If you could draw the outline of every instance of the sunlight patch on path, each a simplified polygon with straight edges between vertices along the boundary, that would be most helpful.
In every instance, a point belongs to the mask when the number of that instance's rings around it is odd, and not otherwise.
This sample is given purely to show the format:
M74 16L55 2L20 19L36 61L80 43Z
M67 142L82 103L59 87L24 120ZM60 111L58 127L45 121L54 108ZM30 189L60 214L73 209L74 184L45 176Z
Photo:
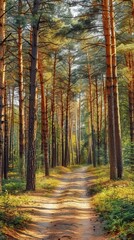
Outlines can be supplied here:
M25 238L24 236L18 240L23 239L28 240L32 239L34 240L38 239L47 240L65 240L69 239L76 240L105 240L107 239L96 216L96 215L91 206L89 198L86 194L86 181L90 181L90 178L86 172L85 173L86 167L78 169L76 172L66 174L62 181L61 185L56 189L54 195L50 198L43 198L43 203L41 203L40 208L34 210L34 222L32 228L25 231Z

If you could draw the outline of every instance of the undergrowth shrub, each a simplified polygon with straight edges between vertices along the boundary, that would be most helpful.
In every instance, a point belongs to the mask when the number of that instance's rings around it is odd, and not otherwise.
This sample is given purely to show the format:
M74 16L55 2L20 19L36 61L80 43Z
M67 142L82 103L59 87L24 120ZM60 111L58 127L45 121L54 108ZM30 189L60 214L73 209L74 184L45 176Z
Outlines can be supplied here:
M16 178L10 178L12 179L5 180L4 179L2 188L3 192L9 191L8 192L8 193L15 194L22 192L25 190L25 182L23 180Z
M116 181L110 181L108 175L107 167L105 167L107 171L104 171L104 167L100 168L92 171L91 167L90 170L96 177L97 178L93 180L93 184L87 188L88 193L93 197L93 202L96 207L96 209L99 213L101 220L103 221L104 227L107 231L111 233L115 233L116 237L112 238L114 239L129 240L133 240L134 238L134 182L130 180L132 179L129 174L125 174L126 177L122 180Z

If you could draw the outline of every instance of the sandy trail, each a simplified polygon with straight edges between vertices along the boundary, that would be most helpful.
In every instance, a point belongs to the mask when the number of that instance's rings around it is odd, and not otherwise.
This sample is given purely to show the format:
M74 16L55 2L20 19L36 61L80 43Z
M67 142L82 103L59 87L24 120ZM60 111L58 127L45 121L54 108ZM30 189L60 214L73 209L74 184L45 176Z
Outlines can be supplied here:
M29 228L24 231L26 232L20 232L19 237L14 239L25 240L34 240L38 239L47 240L100 240L106 240L107 238L103 231L100 223L90 203L90 198L86 194L86 183L89 182L90 184L92 177L90 177L88 173L85 172L86 168L85 167L78 169L72 173L65 174L65 176L62 180L61 184L55 191L53 197L43 197L37 198L38 204L34 207L32 207L33 211L33 216L32 223Z

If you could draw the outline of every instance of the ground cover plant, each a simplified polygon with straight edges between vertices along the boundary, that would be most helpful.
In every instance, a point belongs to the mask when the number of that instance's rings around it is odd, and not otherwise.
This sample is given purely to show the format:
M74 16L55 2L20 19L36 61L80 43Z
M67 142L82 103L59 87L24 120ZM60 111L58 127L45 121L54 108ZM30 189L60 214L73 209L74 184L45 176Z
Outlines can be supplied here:
M95 177L91 186L90 187L89 185L87 190L90 195L92 195L93 199L93 204L95 205L97 212L99 212L100 217L107 232L111 233L115 235L112 239L115 239L130 240L134 239L134 187L133 176L129 169L126 169L124 175L123 179L118 181L113 181L109 180L108 175L108 171L109 171L107 166L103 167L95 168L89 167L88 169Z
M26 205L31 205L33 201L32 198L32 192L26 192L25 189L26 183L23 179L19 178L17 174L12 174L12 172L11 172L8 179L4 180L3 183L3 191L0 196L0 239L3 240L7 239L5 233L6 232L11 230L14 229L24 228L31 220L31 218L29 214L29 211L22 209ZM41 191L44 196L52 193L55 188L59 185L60 181L60 177L64 174L69 172L72 170L62 167L56 167L55 169L51 169L50 171L50 175L49 177L45 177L43 172L38 171L36 179L37 183L37 192Z

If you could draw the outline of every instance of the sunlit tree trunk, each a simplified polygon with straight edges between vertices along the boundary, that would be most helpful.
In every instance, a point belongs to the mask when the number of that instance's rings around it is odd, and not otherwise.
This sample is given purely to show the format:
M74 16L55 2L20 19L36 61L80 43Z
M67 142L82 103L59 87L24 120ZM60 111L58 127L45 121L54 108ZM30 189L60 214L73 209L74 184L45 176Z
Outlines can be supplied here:
M52 167L55 167L56 165L56 140L55 142L56 137L55 122L55 96L56 80L56 70L57 58L57 54L55 51L54 58L53 74L52 94L51 105L52 122Z
M25 167L25 141L24 143L25 138L24 121L24 95L23 78L23 59L22 50L23 52L22 43L22 30L21 23L19 23L18 30L18 58L19 76L19 148L20 166L20 172L22 177L24 177ZM22 13L22 1L20 0L18 2L18 11L20 17Z
M66 109L65 124L65 166L66 168L69 158L69 143L68 145L69 137L69 110L70 96L70 92L71 76L71 68L72 62L70 53L69 51L68 60L68 84L67 89L66 104Z
M30 78L29 95L30 93L29 100L29 111L28 138L28 150L27 169L27 175L26 190L35 190L35 169L36 165L35 158L35 153L36 129L36 104L36 79L37 55L37 47L38 31L39 25L38 12L40 4L40 0L34 0L32 13L34 19L32 25L32 34L31 53L31 59L30 74Z
M40 80L41 92L41 115L42 133L43 147L44 157L45 173L46 176L49 176L49 170L48 153L48 125L47 112L46 95L45 97L44 87L43 70L42 60L41 58L41 54L39 51L38 56L38 68Z
M64 155L64 108L63 99L63 95L62 90L60 96L61 94L61 145L62 159L62 166L64 166L65 165L64 160L65 160Z
M79 98L78 113L78 164L82 163L81 162L81 97L79 93Z
M8 171L9 155L9 144L7 143L9 143L8 139L9 140L8 122L8 114L7 110L8 112L7 99L7 84L5 79L4 94L4 162L3 166L4 168L4 179L7 179L8 177Z
M11 109L10 124L10 138L9 153L9 159L11 163L12 168L13 170L14 164L14 85L12 88L11 99L11 103L10 107Z
M102 12L103 24L105 40L106 52L106 67L107 65L106 73L106 85L107 89L108 105L108 127L109 145L109 149L110 169L110 178L112 179L116 179L117 177L117 166L116 149L115 130L115 126L114 117L115 119L114 110L114 101L113 84L112 65L112 60L111 41L111 26L110 17L109 0L103 0L102 8Z
M93 115L92 100L92 86L91 73L90 73L91 71L89 63L87 65L88 76L89 90L89 104L90 120L91 135L91 139L90 143L91 145L89 149L89 156L87 157L91 157L90 162L88 159L88 162L93 163L93 166L96 167L96 160L95 145L94 132L93 119ZM89 57L87 53L87 59L89 62Z
M3 126L4 120L4 90L5 72L4 56L5 54L5 41L4 43L5 37L5 9L6 1L4 0L0 0L0 190L1 192L2 178L2 171L3 153L3 147L4 129L4 124Z
M96 86L96 110L97 124L97 164L100 165L100 135L99 120L99 107L98 92L98 81L96 77L95 88Z
M105 79L103 79L103 91L104 105L104 164L107 164L108 162L108 158L107 153L108 151L106 150L108 150L107 135L107 99L106 86Z
M114 100L114 111L115 129L116 147L117 168L117 176L118 178L122 178L123 170L122 155L121 138L120 120L119 106L118 91L117 71L117 67L116 52L116 43L115 28L114 15L113 2L114 1L110 0L110 15L111 33L111 46L112 62L112 66L113 82Z

